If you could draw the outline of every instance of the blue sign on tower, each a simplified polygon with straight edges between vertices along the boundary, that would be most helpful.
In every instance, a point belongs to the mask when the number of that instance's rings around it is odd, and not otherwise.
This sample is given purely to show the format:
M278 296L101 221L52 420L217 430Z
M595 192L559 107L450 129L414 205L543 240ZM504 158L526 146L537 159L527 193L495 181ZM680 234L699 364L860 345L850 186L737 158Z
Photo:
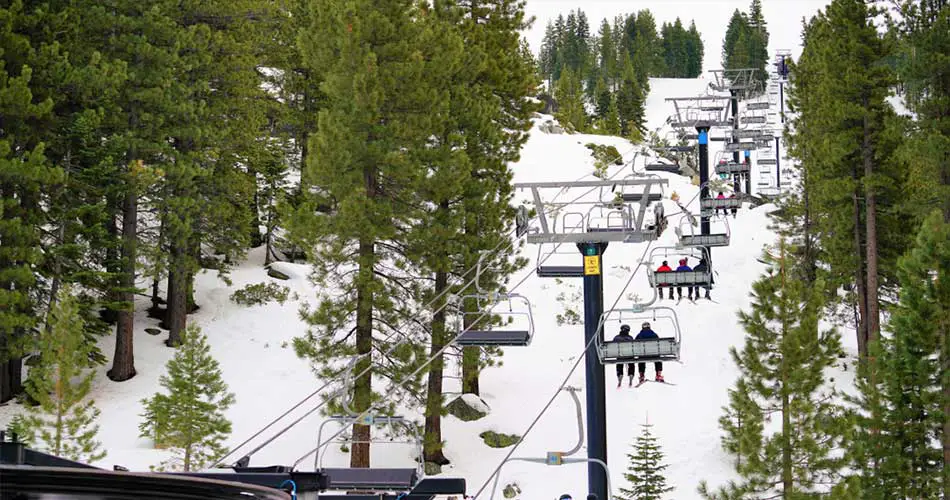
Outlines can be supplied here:
M699 144L703 145L708 144L708 131L706 130L700 130L699 134L698 135L698 140Z

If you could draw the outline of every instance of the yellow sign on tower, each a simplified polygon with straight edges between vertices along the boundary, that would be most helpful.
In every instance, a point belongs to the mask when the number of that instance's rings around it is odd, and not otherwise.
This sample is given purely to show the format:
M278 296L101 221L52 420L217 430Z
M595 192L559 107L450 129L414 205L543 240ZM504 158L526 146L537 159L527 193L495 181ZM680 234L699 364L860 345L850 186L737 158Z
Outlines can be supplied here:
M600 275L600 262L599 255L594 255L592 256L584 256L584 275Z

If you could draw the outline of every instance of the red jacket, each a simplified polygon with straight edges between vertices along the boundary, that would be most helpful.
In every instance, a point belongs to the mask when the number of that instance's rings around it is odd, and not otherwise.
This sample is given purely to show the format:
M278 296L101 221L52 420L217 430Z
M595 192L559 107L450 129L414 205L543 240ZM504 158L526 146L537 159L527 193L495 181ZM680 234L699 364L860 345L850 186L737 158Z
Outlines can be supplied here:
M663 265L659 267L656 272L672 272L672 268L667 265Z

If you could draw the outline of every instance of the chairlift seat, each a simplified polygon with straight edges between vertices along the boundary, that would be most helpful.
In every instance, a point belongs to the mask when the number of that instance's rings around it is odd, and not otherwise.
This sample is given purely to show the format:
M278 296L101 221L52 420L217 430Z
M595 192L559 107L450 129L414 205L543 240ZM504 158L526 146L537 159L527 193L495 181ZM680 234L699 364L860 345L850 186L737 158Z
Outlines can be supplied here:
M666 287L687 285L704 286L708 286L712 284L712 274L707 271L673 271L669 272L658 272L650 273L650 282L652 287Z
M730 234L722 233L720 234L698 235L682 235L680 238L680 244L687 247L718 247L729 246L730 242Z
M767 117L763 116L748 116L742 118L742 122L749 124L763 124L767 122Z
M583 266L538 266L535 271L539 277L557 278L584 277L584 270Z
M652 163L645 166L645 171L660 171L672 173L679 173L681 169L678 165L673 164L659 163Z
M625 202L638 202L642 201L644 197L644 193L622 193L622 200ZM646 198L648 203L656 202L662 200L662 193L649 193Z
M742 199L738 197L733 198L709 198L701 200L701 209L724 209L741 208Z
M728 143L724 145L723 150L725 152L750 151L756 148L756 144L751 142L747 142L745 143Z
M528 346L531 341L531 332L524 330L470 330L459 334L455 339L455 344L463 346L516 346L521 347Z
M679 359L680 345L675 338L644 339L629 341L604 341L600 347L601 362L605 364L618 363L662 361L675 361Z
M750 165L745 163L741 163L729 162L730 163L716 165L715 169L717 174L740 174L749 173L750 169Z
M700 106L699 110L706 112L715 111L713 112L723 111L724 107L722 106Z
M774 158L761 158L759 159L758 160L758 164L761 165L776 165L778 161Z
M413 468L330 468L321 470L327 478L328 483L327 490L357 490L361 489L382 490L407 490L412 489L419 479L417 469Z
M746 109L749 110L765 110L770 108L770 104L767 102L754 102L747 104Z
M632 228L618 227L620 226L614 227L609 226L605 227L589 227L586 232L619 232L632 231Z

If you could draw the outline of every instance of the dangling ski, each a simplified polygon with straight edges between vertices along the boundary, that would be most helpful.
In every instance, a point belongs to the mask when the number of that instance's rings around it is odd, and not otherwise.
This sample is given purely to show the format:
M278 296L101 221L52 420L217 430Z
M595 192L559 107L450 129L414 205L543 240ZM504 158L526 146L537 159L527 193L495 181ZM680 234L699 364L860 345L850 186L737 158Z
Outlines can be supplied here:
M666 385L675 386L678 384L671 383L664 380L665 381L659 381L647 379L642 380L644 381L638 383L634 388L638 388L642 385L648 382L665 384Z

